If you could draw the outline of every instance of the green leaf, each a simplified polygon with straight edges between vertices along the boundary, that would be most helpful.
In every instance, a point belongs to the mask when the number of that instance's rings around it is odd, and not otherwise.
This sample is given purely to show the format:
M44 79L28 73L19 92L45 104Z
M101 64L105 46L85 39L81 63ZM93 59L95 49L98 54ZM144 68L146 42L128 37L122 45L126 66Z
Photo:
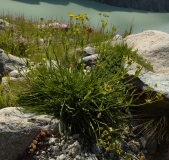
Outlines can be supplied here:
M138 77L143 67L141 69L137 70L136 71L134 77Z
M84 95L84 100L86 100L90 95L92 93L90 89L86 95L85 97Z

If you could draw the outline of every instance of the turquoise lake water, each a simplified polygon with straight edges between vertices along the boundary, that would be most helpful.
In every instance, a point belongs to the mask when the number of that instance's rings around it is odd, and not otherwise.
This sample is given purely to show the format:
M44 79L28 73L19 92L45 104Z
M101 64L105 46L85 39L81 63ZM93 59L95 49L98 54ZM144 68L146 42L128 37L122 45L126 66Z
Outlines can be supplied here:
M112 25L118 26L117 33L121 34L128 26L128 29L131 23L132 23L134 27L133 29L133 33L136 33L151 29L163 31L169 33L169 13L156 13L137 10L117 7L86 0L70 0L72 1L64 0L0 0L0 14L9 13L15 15L19 15L23 14L27 19L31 18L37 20L42 17L46 19L51 19L51 18L59 20L63 22L67 23L69 19L68 15L69 11L75 13L73 14L86 13L90 16L90 26L96 28L98 27L99 17L98 13L101 12L109 15L108 21L109 25L108 28L110 29Z

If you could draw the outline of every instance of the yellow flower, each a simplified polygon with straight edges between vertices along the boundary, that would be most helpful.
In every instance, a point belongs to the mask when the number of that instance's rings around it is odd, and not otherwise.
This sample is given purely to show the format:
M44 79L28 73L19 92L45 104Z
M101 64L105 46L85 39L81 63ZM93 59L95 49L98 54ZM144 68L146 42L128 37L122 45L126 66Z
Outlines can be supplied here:
M124 129L124 131L129 131L129 126L126 126Z
M115 32L117 29L114 25L112 28L112 32Z
M153 85L155 86L153 87L157 87L157 83Z
M44 18L40 18L40 23L41 25L44 24Z
M75 15L73 13L69 12L68 16L71 18L73 18Z
M150 104L151 103L152 103L151 99L145 99L146 103Z
M163 99L162 94L158 92L157 94L156 92L156 97L155 98L159 99L157 100L162 100Z
M145 156L141 156L140 159L141 160L145 160Z
M103 134L101 134L102 139L105 135Z
M87 16L85 17L88 22L89 20L89 18Z
M115 146L114 142L113 144L110 144L109 148L110 150L114 150Z
M76 20L79 20L81 18L79 16L75 16Z
M106 91L110 91L111 90L111 86L105 83L104 86L104 90Z
M108 135L108 131L106 130L104 130L103 134L106 135Z
M99 12L99 16L100 15L103 13Z
M127 63L128 67L129 66L134 62L131 60L129 60Z
M122 139L126 138L123 134L121 137Z
M136 67L136 70L140 70L141 68L138 64Z
M52 20L48 20L48 23L52 23Z
M104 17L106 17L106 14L103 14Z
M155 94L160 97L162 96L162 94L158 92L158 93Z
M102 140L98 140L101 142L99 142L101 145L105 142Z
M105 146L106 146L106 142L103 142L102 145Z
M100 127L97 129L102 130L103 130L103 127Z
M100 112L97 116L97 118L102 118L100 117L102 116Z
M89 14L84 14L85 17L89 16L87 15Z

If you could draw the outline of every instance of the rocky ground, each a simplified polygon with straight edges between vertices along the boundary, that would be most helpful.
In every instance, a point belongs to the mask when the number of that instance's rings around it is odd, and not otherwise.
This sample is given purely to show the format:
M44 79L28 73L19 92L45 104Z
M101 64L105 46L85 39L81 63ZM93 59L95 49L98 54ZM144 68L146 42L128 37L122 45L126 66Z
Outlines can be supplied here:
M94 144L92 145L83 141L83 138L79 137L79 134L75 134L69 137L67 141L65 141L65 136L64 134L60 135L53 135L52 132L48 131L41 131L35 138L32 142L28 148L28 149L20 160L119 160L115 153L113 151L107 152L102 148ZM122 138L121 139L121 145L123 152L120 158L120 160L167 160L167 159L166 155L168 151L168 147L169 143L167 142L160 142L162 143L153 142L152 144L146 145L147 141L144 137L140 136L139 137L134 134L132 130L123 132L124 137Z

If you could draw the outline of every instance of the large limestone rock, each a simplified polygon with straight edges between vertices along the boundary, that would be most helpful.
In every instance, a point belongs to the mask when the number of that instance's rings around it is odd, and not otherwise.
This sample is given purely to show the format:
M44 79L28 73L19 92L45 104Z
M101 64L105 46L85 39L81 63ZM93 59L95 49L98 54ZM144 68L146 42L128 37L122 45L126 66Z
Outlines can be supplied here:
M139 75L138 77L133 79L133 84L141 91L145 90L148 87L152 88L151 93L152 91L152 96L156 94L157 93L161 93L163 98L163 99L154 103L148 104L138 107L137 107L139 110L146 111L146 113L155 114L164 112L168 112L169 110L169 76L152 72L147 70L143 67ZM137 63L133 63L131 66L127 66L127 62L124 68L128 70L128 74L134 76L136 71L136 66L138 66L142 67L138 64ZM140 103L145 103L145 98L144 96L139 98Z
M127 44L135 50L139 49L138 50L137 54L141 56L152 65L155 72L156 73L162 74L169 75L169 34L168 34L164 32L152 30L148 30L137 34L130 35L128 36L124 39Z
M17 57L13 55L9 54L8 56L4 51L5 50L0 49L0 74L2 75L7 74L12 71L18 69L16 68L20 68L26 65L26 59Z
M0 109L0 160L17 160L25 152L27 148L35 137L39 133L41 129L47 130L51 130L55 133L59 131L58 130L59 120L55 119L52 119L52 117L46 115L36 116L33 114L26 114L18 110L17 108L13 107L7 107L9 108Z
M7 26L11 26L10 23L2 19L0 19L0 30Z

